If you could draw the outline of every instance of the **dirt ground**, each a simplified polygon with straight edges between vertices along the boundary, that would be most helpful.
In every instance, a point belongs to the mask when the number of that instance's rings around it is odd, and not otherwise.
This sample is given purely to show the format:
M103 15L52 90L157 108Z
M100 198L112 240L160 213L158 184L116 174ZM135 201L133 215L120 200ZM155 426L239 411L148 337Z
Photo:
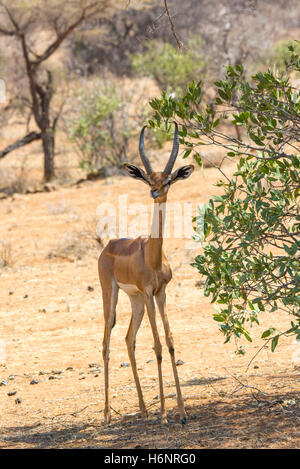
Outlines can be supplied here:
M97 221L96 208L102 202L116 202L119 195L128 194L128 204L140 202L151 203L146 186L126 177L117 176L105 181L88 182L78 187L62 188L54 192L12 196L0 201L0 239L6 251L7 266L0 268L0 335L2 351L0 373L1 448L296 448L300 446L300 398L299 394L300 356L299 345L291 338L282 341L273 354L266 346L249 365L251 359L263 344L259 337L265 328L272 325L283 329L287 324L286 319L275 313L262 317L261 325L252 331L254 342L247 345L245 356L235 356L235 343L223 344L224 340L212 315L214 308L203 294L203 287L196 282L202 279L189 264L202 247L191 245L183 239L167 239L164 244L173 272L173 278L168 287L168 312L175 343L175 353L189 422L184 426L180 425L169 353L163 339L162 323L158 320L163 346L163 372L169 423L163 426L159 421L158 378L150 327L146 315L137 337L136 356L145 400L150 416L146 421L139 417L137 396L126 348L125 337L130 317L130 303L125 293L120 292L117 310L117 323L112 333L110 363L112 423L108 426L103 425L104 385L101 349L103 329L102 303L97 271L97 259L101 249L93 237ZM169 201L202 203L219 190L212 186L220 176L215 169L205 169L204 173L196 172L189 181L176 183L170 190Z

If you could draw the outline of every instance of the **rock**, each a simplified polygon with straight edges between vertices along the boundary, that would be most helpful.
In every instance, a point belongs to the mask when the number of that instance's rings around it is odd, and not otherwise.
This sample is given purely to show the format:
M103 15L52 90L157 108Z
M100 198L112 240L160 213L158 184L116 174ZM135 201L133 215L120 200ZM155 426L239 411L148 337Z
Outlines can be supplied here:
M88 285L87 290L91 292L92 291L94 291L94 288L90 286L89 287Z
M12 396L16 394L18 392L16 391L11 391L7 393L8 396Z
M15 399L15 403L17 404L21 404L22 401L19 397Z
M73 371L73 367L71 366L70 366L66 368L66 371Z
M5 379L4 379L0 382L0 386L4 386L8 385L8 381Z
M124 362L119 365L122 367L128 367L131 365L129 363L125 362Z
M10 375L8 378L8 380L12 380L11 381L15 380L15 376L14 375Z
M52 183L53 184L49 183L47 183L43 185L43 187L44 191L48 192L55 191L57 189L56 185Z
M183 361L179 359L179 360L176 361L176 366L179 366L184 364L184 362Z
M200 288L204 286L206 282L204 281L206 280L200 280L196 282L195 285L196 287Z
M35 379L31 380L30 383L32 385L40 383L39 382L39 380Z

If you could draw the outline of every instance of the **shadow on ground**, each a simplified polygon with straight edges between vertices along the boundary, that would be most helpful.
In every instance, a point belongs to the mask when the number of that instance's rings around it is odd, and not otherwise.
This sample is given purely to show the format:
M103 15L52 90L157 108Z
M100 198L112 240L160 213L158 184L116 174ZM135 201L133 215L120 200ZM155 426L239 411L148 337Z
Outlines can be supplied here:
M12 448L20 447L43 448L103 448L107 449L144 448L232 448L298 448L300 441L300 402L298 393L291 392L283 394L271 394L267 396L255 395L239 396L221 399L191 407L187 406L187 411L189 418L187 425L182 426L179 422L179 418L176 408L168 413L169 424L164 426L159 423L158 413L153 413L147 422L141 419L136 415L125 418L114 417L110 426L103 425L99 418L82 419L79 415L57 423L41 423L31 426L3 428L2 433L3 447Z

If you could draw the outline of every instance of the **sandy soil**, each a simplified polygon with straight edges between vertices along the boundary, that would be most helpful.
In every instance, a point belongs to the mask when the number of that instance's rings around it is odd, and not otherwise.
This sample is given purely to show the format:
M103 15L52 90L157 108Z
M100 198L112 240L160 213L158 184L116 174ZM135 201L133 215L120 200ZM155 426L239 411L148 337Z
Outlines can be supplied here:
M299 448L300 438L300 412L299 403L300 351L293 339L285 339L273 354L267 347L247 366L253 356L263 344L259 338L264 328L275 324L277 328L286 327L286 319L275 313L262 317L262 324L251 332L256 341L248 345L246 356L235 356L235 343L225 345L217 324L211 317L214 309L196 282L202 279L189 264L199 250L180 239L166 239L165 249L173 270L173 278L168 288L168 312L175 343L176 359L182 362L178 367L189 422L183 427L179 422L172 371L167 346L163 346L163 370L169 425L162 426L159 421L158 379L150 327L146 315L137 337L136 356L145 399L151 417L146 421L140 419L136 391L128 360L125 337L130 317L129 299L121 291L117 311L117 323L112 334L110 362L113 417L110 426L103 425L104 386L101 347L103 328L102 303L97 271L97 260L101 248L94 239L97 206L103 201L116 202L119 195L128 194L128 203L150 202L147 186L123 177L115 177L109 180L86 183L77 188L62 188L54 192L14 196L0 201L0 239L8 249L8 266L0 269L0 339L7 356L0 367L1 448ZM180 182L171 188L169 201L200 203L207 201L210 195L219 191L213 185L220 176L215 169L206 169L204 173L198 172L187 182ZM159 328L163 339L162 325L159 320Z

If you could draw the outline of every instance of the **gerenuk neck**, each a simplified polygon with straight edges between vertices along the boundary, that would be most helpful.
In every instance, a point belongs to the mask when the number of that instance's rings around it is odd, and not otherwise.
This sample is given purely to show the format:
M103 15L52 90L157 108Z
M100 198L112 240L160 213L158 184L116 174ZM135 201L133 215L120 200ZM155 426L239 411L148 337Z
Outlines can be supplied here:
M148 254L149 258L148 260L150 265L154 268L160 268L162 263L162 255L163 233L165 221L166 207L167 198L166 197L163 199L156 199L154 200L152 224L151 229L151 233L149 237L149 250Z

